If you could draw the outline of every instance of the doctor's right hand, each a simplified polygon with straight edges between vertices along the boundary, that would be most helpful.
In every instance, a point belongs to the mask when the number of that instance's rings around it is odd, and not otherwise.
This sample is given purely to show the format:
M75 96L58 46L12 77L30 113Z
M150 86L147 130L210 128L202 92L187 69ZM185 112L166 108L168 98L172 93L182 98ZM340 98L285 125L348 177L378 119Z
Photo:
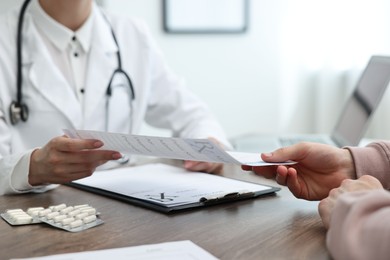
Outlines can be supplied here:
M31 156L29 174L29 181L30 185L35 186L45 184L59 184L64 183L90 176L98 166L103 164L110 160L116 160L121 158L122 156L119 152L106 150L96 150L104 145L100 140L86 140L69 138L65 136L62 136L51 139L44 147L34 150Z

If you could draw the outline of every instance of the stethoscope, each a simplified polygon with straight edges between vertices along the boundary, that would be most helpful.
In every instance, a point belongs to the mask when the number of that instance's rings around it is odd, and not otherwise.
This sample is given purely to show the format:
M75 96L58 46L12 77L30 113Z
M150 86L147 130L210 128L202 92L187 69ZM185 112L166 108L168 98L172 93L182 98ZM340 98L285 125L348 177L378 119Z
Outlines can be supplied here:
M22 97L22 30L24 17L26 9L31 0L26 0L23 4L19 15L17 31L17 90L16 101L13 101L10 106L10 117L12 125L16 125L20 120L24 122L28 121L29 113L29 109L27 105L23 102ZM122 69L122 64L120 51L118 42L112 27L107 17L106 17L102 11L103 16L110 28L113 39L117 47L117 52L116 52L118 64L112 75L108 84L106 92L105 125L105 130L108 131L109 121L109 107L110 99L113 90L112 85L114 78L118 75L122 75L126 82L129 87L130 103L129 105L131 110L130 120L134 119L133 118L133 109L132 104L135 97L135 93L133 85L131 80L127 73ZM129 125L132 127L132 124Z

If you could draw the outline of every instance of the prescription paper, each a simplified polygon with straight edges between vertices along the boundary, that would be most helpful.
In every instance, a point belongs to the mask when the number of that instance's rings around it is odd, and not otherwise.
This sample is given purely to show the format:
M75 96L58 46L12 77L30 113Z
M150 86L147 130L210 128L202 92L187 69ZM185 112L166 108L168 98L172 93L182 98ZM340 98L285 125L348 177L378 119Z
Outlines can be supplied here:
M82 139L97 139L102 141L105 145L100 149L114 150L126 154L130 154L152 156L163 158L187 160L208 162L227 163L242 165L258 166L281 165L288 165L296 163L292 161L276 163L268 163L261 160L260 154L225 151L221 147L210 140L206 139L197 139L147 136L116 133L82 130L78 130L64 129L64 133L71 138Z

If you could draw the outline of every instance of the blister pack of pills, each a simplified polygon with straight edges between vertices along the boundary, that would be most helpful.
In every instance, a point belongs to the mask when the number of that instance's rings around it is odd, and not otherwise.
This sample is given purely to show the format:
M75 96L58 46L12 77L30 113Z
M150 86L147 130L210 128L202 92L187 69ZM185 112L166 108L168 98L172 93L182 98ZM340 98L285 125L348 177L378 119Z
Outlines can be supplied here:
M41 223L45 223L57 228L72 232L79 232L96 226L105 223L98 217L99 213L92 206L85 204L84 205L68 206L65 203L44 208L45 207L39 207L29 208L25 211L21 209L10 209L0 215L6 221L11 225L23 225Z

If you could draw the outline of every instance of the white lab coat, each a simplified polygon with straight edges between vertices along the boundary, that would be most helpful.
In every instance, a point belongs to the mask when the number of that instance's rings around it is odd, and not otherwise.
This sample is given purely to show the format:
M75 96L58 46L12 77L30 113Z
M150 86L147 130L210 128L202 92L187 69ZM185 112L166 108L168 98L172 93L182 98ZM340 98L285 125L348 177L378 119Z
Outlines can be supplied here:
M32 191L27 182L29 158L33 149L44 146L51 138L64 134L62 129L71 128L105 131L106 95L107 84L113 72L117 67L116 46L111 34L109 25L105 21L99 8L93 8L95 15L92 44L89 56L85 89L85 104L82 108L73 90L54 63L38 34L30 13L27 8L23 30L23 100L28 106L30 112L28 122L20 122L14 126L10 124L9 108L12 101L16 99L16 30L19 9L8 13L0 17L0 185L0 194ZM113 86L113 95L110 100L109 119L108 130L112 132L129 133L131 123L132 133L137 134L144 121L155 127L171 129L174 136L183 137L203 138L211 136L215 137L223 143L228 144L222 129L215 120L206 106L184 86L183 81L170 71L165 63L161 53L151 38L144 24L136 20L107 15L111 25L116 35L121 52L123 68L131 78L135 91L135 99L132 105L134 112L131 120L129 89L119 86ZM15 187L15 179L20 179L20 175L24 181Z

